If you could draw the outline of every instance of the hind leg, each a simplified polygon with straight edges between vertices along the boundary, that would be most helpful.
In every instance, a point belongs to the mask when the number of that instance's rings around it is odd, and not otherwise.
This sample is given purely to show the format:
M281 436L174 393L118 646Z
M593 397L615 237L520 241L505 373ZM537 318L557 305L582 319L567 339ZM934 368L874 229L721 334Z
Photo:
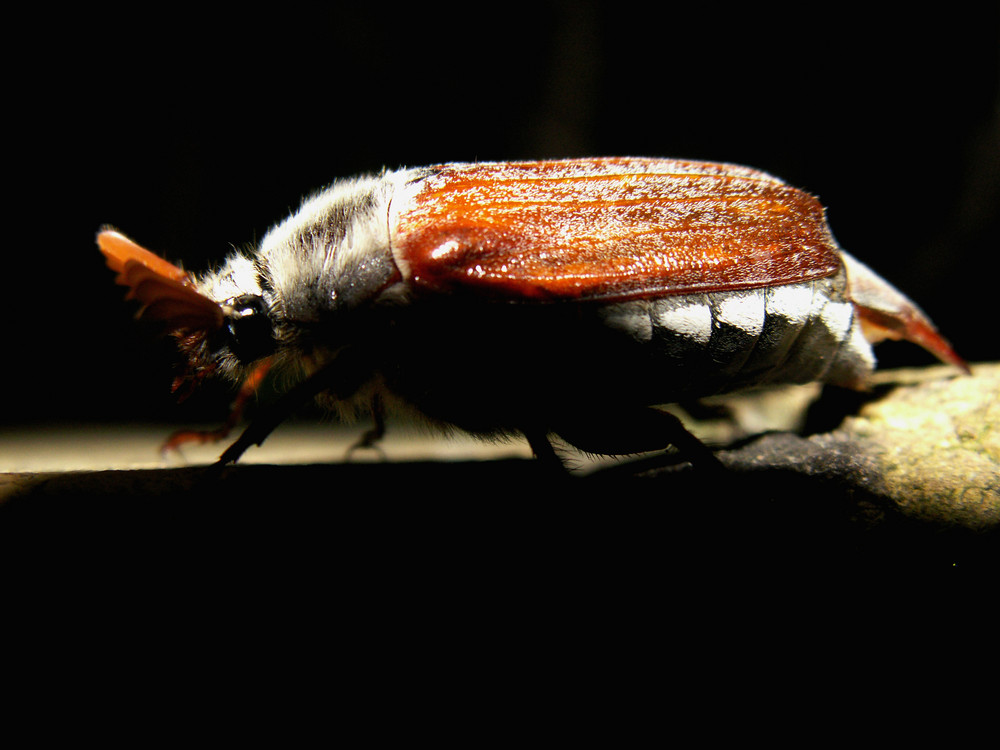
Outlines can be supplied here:
M583 414L579 418L561 422L552 430L572 445L585 452L604 455L625 455L664 450L669 446L674 446L682 457L698 468L708 467L717 468L722 465L710 448L688 431L677 417L667 412L648 407Z

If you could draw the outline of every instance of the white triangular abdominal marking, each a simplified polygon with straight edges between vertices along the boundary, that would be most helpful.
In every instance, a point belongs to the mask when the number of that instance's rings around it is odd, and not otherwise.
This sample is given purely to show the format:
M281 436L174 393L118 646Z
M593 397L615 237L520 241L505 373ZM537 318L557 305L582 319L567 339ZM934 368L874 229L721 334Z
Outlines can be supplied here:
M737 292L722 296L716 306L716 317L719 322L738 328L749 336L755 339L759 336L763 328L765 315L764 295L763 290L757 289L741 292Z
M707 345L711 338L712 330L712 315L711 308L705 295L700 294L672 299L668 298L655 308L654 319L656 326L670 331L698 345Z

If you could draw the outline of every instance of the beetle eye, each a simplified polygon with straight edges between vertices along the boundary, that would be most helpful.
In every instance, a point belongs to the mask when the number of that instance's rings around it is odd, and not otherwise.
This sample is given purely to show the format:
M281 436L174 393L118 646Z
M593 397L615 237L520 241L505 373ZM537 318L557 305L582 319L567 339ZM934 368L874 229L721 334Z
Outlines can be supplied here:
M275 342L273 328L268 312L267 304L260 295L247 294L232 298L223 303L230 349L243 362L250 362L269 354L274 350Z

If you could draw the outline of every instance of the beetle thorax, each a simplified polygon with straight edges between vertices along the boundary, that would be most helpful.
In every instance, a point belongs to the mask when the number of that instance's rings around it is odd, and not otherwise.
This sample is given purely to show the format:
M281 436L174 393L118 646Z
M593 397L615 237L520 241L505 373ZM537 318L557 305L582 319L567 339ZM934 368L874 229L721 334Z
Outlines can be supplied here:
M356 180L341 182L305 201L298 212L271 230L261 242L258 260L263 269L266 288L271 290L278 313L286 322L310 324L322 322L332 314L354 309L367 303L399 275L389 249L387 216L390 193L389 183L381 177L363 177Z

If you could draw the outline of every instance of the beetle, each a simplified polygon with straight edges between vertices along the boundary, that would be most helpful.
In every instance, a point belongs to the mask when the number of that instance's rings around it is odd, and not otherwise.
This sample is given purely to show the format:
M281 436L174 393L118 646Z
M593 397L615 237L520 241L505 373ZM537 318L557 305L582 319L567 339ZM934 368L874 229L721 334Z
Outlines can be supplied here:
M862 389L876 364L871 345L885 338L907 339L963 370L966 365L918 307L836 243L817 198L759 170L736 165L653 158L606 157L524 162L452 163L345 179L304 200L299 210L270 230L255 250L233 252L217 270L192 275L106 227L96 238L109 266L141 306L140 316L160 322L176 337L188 370L175 387L217 374L243 385L239 401L247 399L269 368L293 372L296 383L221 455L221 463L235 462L250 445L259 444L291 411L315 396L346 418L372 413L376 424L358 444L373 445L384 431L383 411L413 413L437 425L487 437L524 435L539 459L559 462L548 438L553 433L585 452L616 455L678 447L696 461L711 461L713 455L658 405L753 387L819 381ZM174 446L200 436L186 432L171 439Z

